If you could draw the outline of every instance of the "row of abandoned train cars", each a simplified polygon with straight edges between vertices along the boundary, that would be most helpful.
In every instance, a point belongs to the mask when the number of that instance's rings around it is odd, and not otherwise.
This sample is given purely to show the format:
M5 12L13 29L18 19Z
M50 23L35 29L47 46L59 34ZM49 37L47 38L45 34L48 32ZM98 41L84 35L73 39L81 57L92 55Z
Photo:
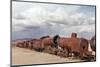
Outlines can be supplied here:
M88 40L84 38L81 38L77 37L77 33L73 33L72 32L71 37L61 37L58 35L53 36L55 37L46 36L40 37L42 38L36 39L26 40L20 41L16 43L15 44L16 47L25 48L38 51L40 52L44 52L55 55L62 57L66 57L64 58L71 57L76 57L82 59L80 60L84 60L84 59L89 61L93 60L91 61L95 61L96 59L96 53L95 55L96 51L96 36L94 36L90 39L92 40Z

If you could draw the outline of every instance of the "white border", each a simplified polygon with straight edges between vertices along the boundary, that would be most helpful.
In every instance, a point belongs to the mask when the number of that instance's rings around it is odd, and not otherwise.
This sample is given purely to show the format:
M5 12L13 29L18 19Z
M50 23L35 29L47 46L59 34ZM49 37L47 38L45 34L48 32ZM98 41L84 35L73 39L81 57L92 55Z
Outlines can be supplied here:
M9 67L10 63L10 0L0 0L0 67ZM41 66L39 67L53 67L51 66L58 67L56 66L61 67L67 67L65 66L70 67L83 67L87 66L92 67L98 67L100 62L100 51L99 53L100 49L100 3L99 5L100 1L100 0L33 0L36 1L50 2L65 3L77 4L81 4L96 5L97 7L97 28L96 26L97 30L97 61L95 62L91 62L79 63L75 63L61 64L46 65L40 65L37 67ZM24 66L27 67L33 67L31 66ZM34 67L36 67L35 65Z

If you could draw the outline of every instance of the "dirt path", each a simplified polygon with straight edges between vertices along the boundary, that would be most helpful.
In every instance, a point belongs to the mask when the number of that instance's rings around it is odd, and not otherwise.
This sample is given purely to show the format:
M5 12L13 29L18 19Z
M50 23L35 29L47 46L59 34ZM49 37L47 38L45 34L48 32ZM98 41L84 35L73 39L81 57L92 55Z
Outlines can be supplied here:
M20 65L33 64L41 64L50 63L54 63L67 62L77 62L81 61L77 59L78 60L73 60L70 58L71 59L67 58L62 58L58 56L53 55L46 53L36 52L36 51L23 48L13 47L12 50L12 65Z

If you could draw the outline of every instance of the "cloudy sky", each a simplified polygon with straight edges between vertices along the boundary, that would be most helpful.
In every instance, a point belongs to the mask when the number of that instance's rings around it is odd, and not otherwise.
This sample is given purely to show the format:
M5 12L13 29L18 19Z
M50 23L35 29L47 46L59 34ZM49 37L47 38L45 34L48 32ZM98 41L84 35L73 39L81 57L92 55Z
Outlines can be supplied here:
M95 7L93 6L88 6L72 5L55 4L38 3L30 2L17 2L13 1L12 4L12 38L13 40L17 39L30 38L38 38L42 36L48 35L53 36L57 34L59 34L61 36L70 36L72 32L74 32L78 33L78 36L83 37L90 39L93 35L94 37L95 31Z

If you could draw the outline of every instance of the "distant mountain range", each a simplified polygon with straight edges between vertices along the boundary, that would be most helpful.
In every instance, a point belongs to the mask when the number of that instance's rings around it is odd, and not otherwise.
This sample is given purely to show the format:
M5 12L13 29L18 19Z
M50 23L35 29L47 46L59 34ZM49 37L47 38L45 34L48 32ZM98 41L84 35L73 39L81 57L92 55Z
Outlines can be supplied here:
M81 33L77 33L79 37L83 37L90 40L95 34L96 33L90 32L79 32ZM21 39L16 39L11 41L13 42L25 40L30 40L34 38L23 38Z
M22 38L24 39L20 39L12 40L12 42L14 42L24 40L31 40L33 38Z

